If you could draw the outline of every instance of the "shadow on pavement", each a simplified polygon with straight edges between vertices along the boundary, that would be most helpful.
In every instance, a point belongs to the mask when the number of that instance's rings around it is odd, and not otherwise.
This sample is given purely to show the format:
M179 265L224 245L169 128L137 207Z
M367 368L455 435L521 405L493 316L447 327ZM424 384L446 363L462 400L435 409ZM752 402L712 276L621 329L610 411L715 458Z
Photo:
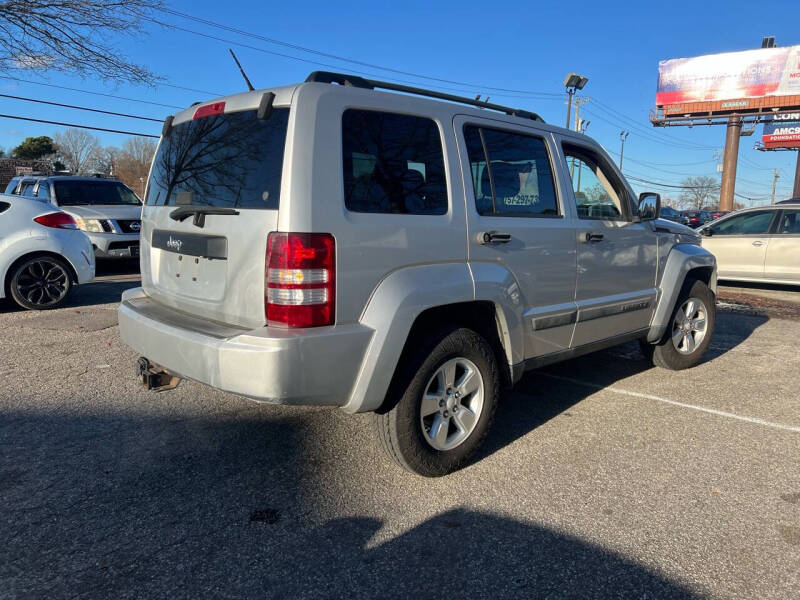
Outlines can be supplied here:
M360 511L358 499L364 491L353 484L336 500L349 517L315 523L307 516L316 509L309 499L329 492L324 483L341 477L335 465L317 463L302 448L311 418L264 418L263 413L248 412L214 419L0 413L0 498L5 509L0 525L0 589L14 597L123 597L396 598L609 597L691 598L693 594L685 587L613 551L549 528L483 512L453 509L414 525L414 513L398 517L401 523L411 518L411 528L377 545L369 541L385 523ZM395 498L385 497L386 513L391 514Z
M590 387L578 386L541 376L543 373L568 378L578 378L599 386L611 386L624 379L655 367L640 352L638 342L632 342L580 357L527 373L511 392L505 394L497 410L495 424L479 454L479 458L488 456L506 446L582 401L597 390ZM741 315L718 311L715 332L703 363L717 359L746 340L754 331L769 319L765 316Z

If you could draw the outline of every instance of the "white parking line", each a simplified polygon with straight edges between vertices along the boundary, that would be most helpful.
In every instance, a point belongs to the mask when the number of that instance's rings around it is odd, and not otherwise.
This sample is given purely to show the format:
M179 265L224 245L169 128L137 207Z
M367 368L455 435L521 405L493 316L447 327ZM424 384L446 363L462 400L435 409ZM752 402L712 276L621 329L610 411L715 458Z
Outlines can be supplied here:
M743 416L728 412L676 401L656 396L622 389L617 387L600 385L571 378L540 372L539 374L549 378L561 380L578 385L602 391L608 391L633 397L646 399L660 402L728 418L756 424L776 429L800 433L800 427L787 425L776 423L753 417Z

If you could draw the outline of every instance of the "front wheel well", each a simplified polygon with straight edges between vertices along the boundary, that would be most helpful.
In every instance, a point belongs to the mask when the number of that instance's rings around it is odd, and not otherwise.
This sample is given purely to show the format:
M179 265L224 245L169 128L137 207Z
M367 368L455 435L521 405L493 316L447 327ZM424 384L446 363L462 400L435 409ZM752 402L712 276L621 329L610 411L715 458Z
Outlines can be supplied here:
M704 266L702 267L696 267L688 271L686 276L686 280L692 279L701 281L710 287L713 274L714 268L709 266Z
M6 273L3 284L6 297L10 297L10 288L12 275L18 265L27 260L40 256L48 256L62 261L68 268L71 280L74 284L78 284L78 278L76 270L68 259L58 253L46 251L35 251L23 255L16 259L9 267Z

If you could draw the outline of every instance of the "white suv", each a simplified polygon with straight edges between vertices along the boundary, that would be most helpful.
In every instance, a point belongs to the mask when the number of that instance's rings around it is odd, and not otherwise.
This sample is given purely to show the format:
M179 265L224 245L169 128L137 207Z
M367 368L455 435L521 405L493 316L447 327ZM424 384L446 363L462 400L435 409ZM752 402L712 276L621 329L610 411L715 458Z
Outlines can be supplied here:
M375 411L376 430L389 456L402 466L423 475L442 475L465 464L488 432L502 387L517 383L525 370L637 338L656 364L675 369L698 364L710 342L715 316L716 263L690 228L658 219L659 196L645 193L638 199L602 148L587 136L546 124L533 113L439 93L331 73L313 73L305 83L235 95L192 107L167 119L147 188L142 231L142 287L125 293L118 313L123 339L141 354L138 370L148 388L167 389L185 377L257 400L288 404L336 405L348 412Z

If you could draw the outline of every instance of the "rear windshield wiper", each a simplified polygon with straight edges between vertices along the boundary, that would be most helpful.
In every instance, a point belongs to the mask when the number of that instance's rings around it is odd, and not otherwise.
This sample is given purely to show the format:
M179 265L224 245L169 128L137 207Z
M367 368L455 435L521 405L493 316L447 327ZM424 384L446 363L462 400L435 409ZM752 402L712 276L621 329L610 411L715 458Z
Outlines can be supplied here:
M204 227L205 219L205 215L240 215L239 211L232 208L201 206L181 206L172 211L169 215L173 220L182 221L191 216L193 217L193 224L200 228Z

